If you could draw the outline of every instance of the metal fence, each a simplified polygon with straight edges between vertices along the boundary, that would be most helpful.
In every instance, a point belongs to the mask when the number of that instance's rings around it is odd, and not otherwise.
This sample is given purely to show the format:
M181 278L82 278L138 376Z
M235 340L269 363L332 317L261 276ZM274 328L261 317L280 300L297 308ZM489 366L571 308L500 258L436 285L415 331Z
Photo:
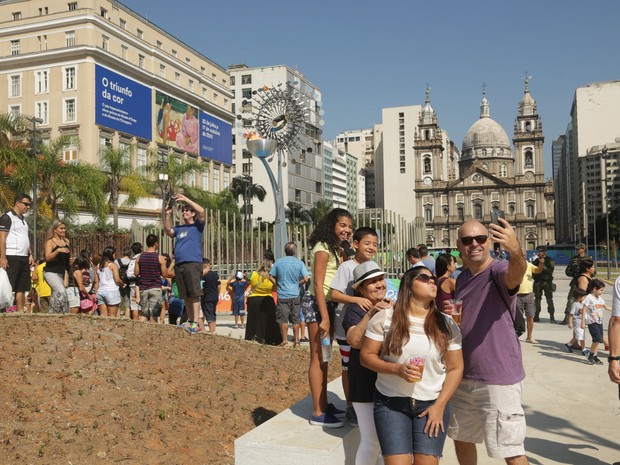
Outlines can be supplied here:
M206 223L203 238L203 255L210 259L216 272L222 277L229 276L234 270L256 270L262 262L264 250L272 250L274 241L274 226L263 222L249 233L243 226L243 216L218 210L206 210ZM407 268L406 263L405 252L408 248L424 242L424 221L409 222L392 212L381 209L364 209L357 212L353 219L353 227L367 226L376 230L379 237L379 248L375 259L388 276L393 277ZM310 265L310 249L308 245L308 239L313 229L312 225L288 224L287 228L289 240L298 243L298 257ZM164 235L161 227L145 227L134 221L132 227L132 240L144 244L148 234L154 234L160 237L160 252L172 254L173 249L173 239Z

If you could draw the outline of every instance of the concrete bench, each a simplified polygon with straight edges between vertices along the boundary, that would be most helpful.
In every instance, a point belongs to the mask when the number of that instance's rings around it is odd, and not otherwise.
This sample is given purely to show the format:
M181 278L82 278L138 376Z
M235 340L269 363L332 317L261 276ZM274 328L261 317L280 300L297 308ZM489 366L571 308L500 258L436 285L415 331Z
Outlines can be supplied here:
M346 425L341 428L324 428L310 425L309 420L312 410L311 397L308 397L235 440L235 465L317 465L354 465L356 452L359 442L359 430ZM339 378L328 384L328 400L339 408L344 410L345 404L341 379Z

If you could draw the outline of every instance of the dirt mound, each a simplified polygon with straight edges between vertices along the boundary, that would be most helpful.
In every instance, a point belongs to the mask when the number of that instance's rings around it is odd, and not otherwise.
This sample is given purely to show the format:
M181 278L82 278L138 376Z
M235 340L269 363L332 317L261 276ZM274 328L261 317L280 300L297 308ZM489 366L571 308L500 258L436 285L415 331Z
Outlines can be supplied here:
M190 335L177 327L103 318L41 315L5 315L0 317L0 379L4 400L0 415L0 454L3 464L47 463L54 464L114 463L135 464L232 464L235 439L308 395L307 372L308 350L262 346L258 344L214 335ZM331 364L330 380L339 375L339 360Z

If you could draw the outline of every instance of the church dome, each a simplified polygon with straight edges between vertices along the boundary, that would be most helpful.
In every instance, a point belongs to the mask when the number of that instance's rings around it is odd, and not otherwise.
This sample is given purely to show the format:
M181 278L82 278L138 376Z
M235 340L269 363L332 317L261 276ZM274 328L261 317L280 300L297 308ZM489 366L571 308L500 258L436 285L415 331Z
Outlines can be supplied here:
M462 148L462 158L472 158L475 156L506 156L511 155L510 141L504 129L495 121L490 117L489 106L486 97L483 97L481 105L481 114L480 119L473 124L469 129L464 138Z

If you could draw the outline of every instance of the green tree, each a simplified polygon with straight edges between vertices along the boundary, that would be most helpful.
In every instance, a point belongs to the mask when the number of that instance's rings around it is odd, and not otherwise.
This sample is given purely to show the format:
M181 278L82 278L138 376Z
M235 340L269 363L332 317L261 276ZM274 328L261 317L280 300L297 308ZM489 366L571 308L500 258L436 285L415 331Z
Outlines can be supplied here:
M158 181L161 189L163 183L164 192L169 196L173 196L181 192L190 191L194 192L198 189L192 189L187 181L188 177L196 175L207 169L207 165L190 158L183 158L171 153L166 156L165 162L154 162L147 166L147 172L151 174L157 179L159 174L165 174L168 180L162 181ZM192 198L189 194L188 197Z
M235 176L232 180L231 186L229 188L233 196L234 200L238 202L241 197L245 205L246 198L252 199L256 198L261 202L263 202L266 196L266 191L263 186L253 183L251 176L243 174L245 175Z
M311 217L313 226L316 226L322 217L326 215L330 211L333 209L333 202L327 199L322 199L318 201L310 208L309 213Z
M298 225L312 222L312 218L308 210L304 209L300 203L289 201L285 210L285 216L289 224L294 225Z
M103 169L107 176L105 190L109 195L109 206L112 211L113 217L113 224L115 231L118 227L118 214L120 203L119 201L121 193L127 193L127 198L121 205L135 206L139 199L149 196L153 189L153 185L140 173L135 171L132 165L129 151L107 147L104 151L100 153L100 162Z
M25 124L26 120L22 117L9 114L0 114L0 206L3 211L13 206L13 198L18 188L14 174L18 172L23 172L28 169L28 147L26 127Z
M65 163L62 157L64 148L71 143L71 138L64 135L54 140L50 141L49 145L41 145L35 157L28 159L28 170L17 170L14 174L15 184L18 189L24 191L32 191L33 183L32 173L37 173L38 178L38 209L37 214L45 218L60 217L61 206L64 216L72 217L79 212L80 207L84 207L103 223L108 213L108 207L104 190L106 177L98 167L84 163Z

